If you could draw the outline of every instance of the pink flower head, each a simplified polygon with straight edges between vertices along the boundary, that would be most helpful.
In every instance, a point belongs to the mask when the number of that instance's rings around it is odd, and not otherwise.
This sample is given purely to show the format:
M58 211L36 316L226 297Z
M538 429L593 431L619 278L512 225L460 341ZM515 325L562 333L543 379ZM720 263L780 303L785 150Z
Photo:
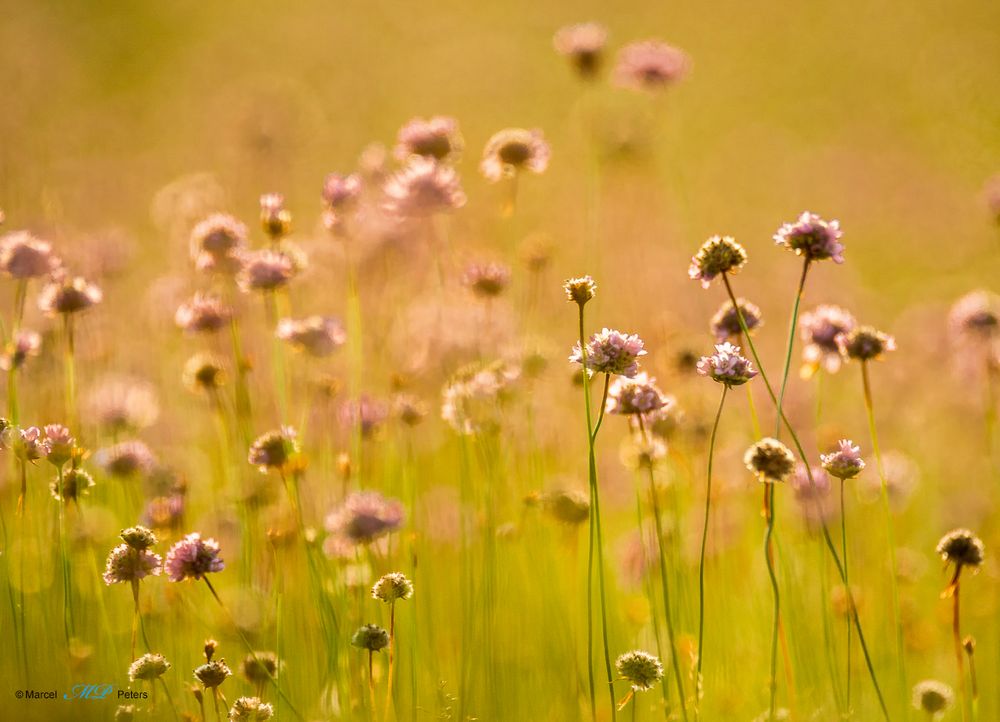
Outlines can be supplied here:
M410 158L406 165L387 180L383 188L386 198L386 207L393 214L404 217L432 215L436 213L449 211L465 206L466 196L461 186L457 172L451 167L422 156L415 156Z
M162 560L160 556L147 549L135 549L125 542L115 547L110 553L106 563L106 568L102 576L105 584L110 585L117 583L132 582L137 582L150 575L157 575L161 573L162 567Z
M607 41L608 34L605 27L595 22L588 22L563 27L557 31L553 39L553 45L558 53L568 58L581 77L589 79L595 76L600 68L603 54Z
M33 462L48 455L49 451L48 444L41 431L38 427L8 427L4 433L4 444L12 449L16 458L23 462Z
M27 231L15 231L7 234L0 239L0 270L14 278L22 280L50 275L60 267L60 261L53 253L51 244L37 238Z
M244 259L245 263L236 280L243 292L258 291L271 291L284 286L294 277L297 269L291 256L285 252L268 249L264 249L245 254Z
M830 479L826 471L818 466L810 469L811 475L807 473L805 465L800 462L796 466L795 470L789 481L807 527L811 531L820 531L823 522L830 520L836 511L830 497L831 485Z
M214 539L202 539L200 533L190 533L171 547L167 554L164 567L170 580L174 582L179 582L189 578L199 580L209 573L221 572L225 565L220 556L220 547Z
M95 463L111 476L120 477L129 477L137 475L148 475L156 466L157 460L154 454L144 442L137 440L127 440L98 450L94 458Z
M155 386L147 382L127 377L108 377L92 390L86 401L87 412L102 426L114 432L143 429L153 425L159 416L160 410Z
M325 527L330 534L324 546L328 554L335 555L337 550L347 546L369 544L399 529L404 521L404 511L402 503L395 499L389 499L374 491L355 492L347 496L341 505L330 513L325 520Z
M643 415L655 412L662 408L666 402L664 395L656 385L655 380L645 372L639 372L632 378L618 376L610 385L606 407L606 413L626 415Z
M975 346L994 341L1000 333L1000 296L988 290L975 290L961 297L951 308L948 319L949 331L955 341Z
M221 301L220 297L210 294L197 292L190 301L186 302L179 307L175 315L175 322L177 326L190 333L210 333L215 332L225 327L232 317L232 310Z
M691 63L686 53L661 41L647 40L632 43L622 48L619 53L614 75L616 84L620 86L637 90L656 91L674 84L684 78L689 72Z
M540 175L547 169L551 154L549 146L540 130L536 129L508 128L495 133L486 144L480 166L480 170L487 179L493 182L515 175L524 169Z
M760 308L755 304L743 298L737 298L739 313L731 300L725 301L710 321L711 330L717 341L721 343L733 337L739 337L743 333L738 314L742 314L743 322L746 326L748 331L752 331L762 324L762 314Z
M700 281L703 288L708 288L715 277L729 273L737 273L747 261L747 252L733 237L715 235L704 242L692 260L688 272L689 278Z
M191 257L197 260L201 255L205 254L215 260L223 259L233 254L243 251L247 244L247 227L232 215L216 213L209 216L193 227L190 237L190 247Z
M387 404L363 394L355 401L345 401L340 408L340 422L346 426L359 426L363 437L370 437L380 428L389 416L389 408Z
M860 447L854 445L852 441L845 439L838 441L838 449L832 453L821 455L822 466L831 475L842 480L846 480L855 477L865 468L865 463L860 456Z
M455 118L444 116L436 116L429 119L413 118L402 127L398 134L395 155L399 160L404 161L412 156L420 156L443 162L457 154L463 149L463 140Z
M66 315L81 312L101 302L103 298L103 294L99 288L82 277L71 277L60 274L55 276L43 287L38 299L38 305L40 310L47 315L52 316L60 314Z
M281 319L277 325L276 334L277 338L287 342L295 349L316 357L324 357L329 355L347 341L346 331L338 319L315 315L299 320L288 318Z
M837 336L837 343L842 355L854 360L866 361L880 359L884 353L896 350L896 344L893 337L870 326L858 326L848 332Z
M585 361L578 342L574 347L573 352L569 358L571 362L584 364L587 370L593 373L603 373L635 377L639 369L638 358L646 354L643 342L638 335L621 333L604 327L601 332L593 334L586 345L586 358Z
M473 263L468 265L463 276L463 283L468 287L478 296L488 298L500 295L509 285L511 278L511 271L507 266L499 263L491 262L487 263Z
M24 328L15 332L13 338L7 345L0 357L0 369L7 371L19 368L26 362L28 358L38 356L41 348L41 336L36 332Z
M299 451L296 431L291 426L283 426L279 429L267 432L259 437L251 444L248 454L248 463L258 467L262 474L274 469L282 470Z
M696 368L697 372L729 387L742 385L758 374L751 362L740 354L740 348L727 342L715 346L716 353L710 356L704 356L697 363Z
M838 337L851 331L856 325L855 319L847 310L835 305L820 305L810 312L804 313L799 322L800 333L805 343L803 354L804 367L801 374L808 379L821 367L829 373L835 373L840 367L842 359L837 341Z
M69 429L62 424L51 424L44 427L44 433L47 450L47 459L56 466L61 466L71 459L75 441Z
M292 220L290 211L286 209L283 195L275 193L267 193L260 196L260 215L261 225L265 233L273 239L278 239L290 233Z
M796 222L783 224L773 237L776 243L784 246L809 261L816 261L830 259L839 264L844 262L843 252L844 247L840 240L843 235L837 220L827 222L817 215L807 211L802 213Z
M354 207L360 196L362 188L361 176L354 174L345 176L332 173L325 178L321 196L324 208L324 225L332 231L342 226L344 213Z

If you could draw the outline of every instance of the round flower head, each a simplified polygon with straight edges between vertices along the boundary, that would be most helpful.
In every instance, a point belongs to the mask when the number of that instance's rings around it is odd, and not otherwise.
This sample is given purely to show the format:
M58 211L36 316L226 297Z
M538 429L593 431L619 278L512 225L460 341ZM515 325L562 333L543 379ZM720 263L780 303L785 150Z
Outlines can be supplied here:
M183 384L192 391L201 392L214 392L225 384L226 376L222 361L211 353L198 353L191 357L185 364L182 376Z
M580 306L584 305L596 295L597 284L590 275L568 279L563 286L568 301L575 302Z
M785 246L809 262L830 259L839 264L844 262L843 252L844 248L840 241L842 234L837 220L827 222L817 215L807 211L802 213L796 222L783 224L773 237L776 244Z
M251 445L248 456L249 463L256 466L263 473L284 468L299 450L295 430L288 426L284 426L279 429L267 432L256 439Z
M214 539L202 539L199 533L191 533L173 545L167 554L164 566L171 581L179 582L189 578L199 580L207 574L222 571L224 567L224 563L220 556L220 547Z
M659 659L655 656L639 650L635 650L623 654L617 658L615 665L618 672L623 678L631 684L633 690L644 691L651 689L663 676L663 667Z
M395 416L408 426L415 426L422 422L428 412L427 405L419 398L410 394L397 394L393 401L393 409Z
M441 417L458 433L469 435L499 428L502 420L503 402L508 399L522 372L520 365L504 360L498 360L485 365L475 364L459 370L442 389Z
M353 546L370 543L401 528L404 518L403 504L395 499L388 499L373 490L365 492L355 492L347 496L342 504L328 515L324 524L331 536L328 551L336 551L336 545L340 542Z
M136 550L141 551L149 549L159 542L155 533L146 527L140 526L135 526L123 530L119 535L127 545Z
M51 424L44 427L45 445L47 449L46 457L49 462L58 467L62 466L72 458L75 442L68 428L59 424Z
M760 308L751 302L743 298L737 298L738 307L734 306L731 300L726 300L712 318L710 324L711 331L718 342L725 342L731 338L741 336L743 332L739 317L741 313L747 329L751 332L762 324L762 314Z
M89 473L82 469L69 468L64 472L61 486L58 478L54 479L49 486L50 492L56 501L77 501L80 497L89 493L89 489L94 486L95 482Z
M27 231L17 231L4 235L0 240L0 271L13 278L22 280L50 275L59 268L60 261L54 254L50 243L37 238Z
M457 172L452 167L422 156L410 157L406 165L387 180L383 188L386 199L386 207L392 214L405 217L426 216L449 211L462 207L466 202L466 196L461 186Z
M884 353L896 350L896 344L893 337L870 326L859 326L846 333L837 336L837 343L842 355L850 359L866 362L870 360L878 360Z
M248 654L241 663L241 671L244 677L252 684L260 686L278 677L282 665L280 663L275 653L266 651L257 651L252 654Z
M975 345L995 340L1000 332L1000 296L992 292L984 290L975 290L962 297L952 306L948 319L950 333L955 340Z
M413 118L402 127L398 133L395 155L402 162L412 156L420 156L439 161L449 160L462 151L463 141L455 118L444 116L436 116L429 119Z
M865 464L860 455L860 448L847 439L843 439L838 442L838 450L834 452L820 456L823 469L833 476L842 480L854 478L865 468Z
M672 85L685 77L690 70L690 60L684 52L663 42L655 40L648 40L631 43L625 46L619 51L616 67L614 73L615 83L620 86L637 90L656 91Z
M281 319L277 325L276 334L277 338L287 342L296 350L315 357L326 357L346 342L347 336L345 329L338 319L315 315L298 320L290 318Z
M799 322L800 335L804 341L802 377L809 378L821 367L828 373L836 373L841 366L842 358L838 341L839 337L852 331L856 325L855 319L847 310L835 305L820 305L811 311L803 314Z
M795 468L795 458L791 451L782 443L776 439L770 438L764 438L749 447L744 456L744 462L747 468L756 474L761 482L768 483L783 482L792 474Z
M168 495L155 497L147 503L142 517L145 522L158 529L176 530L180 527L183 519L185 504L184 496L179 493L172 493Z
M124 543L115 547L110 553L106 562L106 567L102 576L105 583L109 585L116 583L137 582L150 575L157 575L161 573L161 556L145 549L136 549Z
M509 268L502 264L490 262L491 263L472 263L467 266L462 279L464 285L471 289L474 294L482 298L490 298L500 296L510 283L511 273Z
M275 193L268 193L260 196L260 216L261 226L265 233L273 239L279 239L291 233L292 220L291 213L285 208L283 195Z
M340 407L338 416L343 426L360 426L362 438L370 438L380 429L388 417L389 413L388 405L382 401L363 394L358 399L345 401Z
M954 694L952 688L941 682L934 680L925 680L917 683L913 688L912 701L914 708L928 713L934 719L939 719L954 704Z
M985 550L983 542L974 534L966 529L955 529L942 537L936 548L937 552L945 562L953 564L958 567L967 566L977 569L983 562Z
M579 75L585 79L593 78L599 71L603 58L603 54L607 41L607 30L600 24L593 22L589 22L563 27L556 32L553 41L554 47L558 53L568 58Z
M297 270L294 260L288 253L267 249L262 249L244 255L244 264L237 277L237 282L243 292L260 291L271 291L286 286L295 275Z
M583 364L589 372L603 373L633 377L638 373L639 367L637 359L646 354L643 342L638 335L622 333L618 331L605 328L600 332L592 335L587 343L585 360L579 342L574 346L573 353L569 358L570 362Z
M398 600L405 600L410 599L413 595L414 590L412 582L402 573L394 572L382 576L374 585L371 591L372 597L387 603L392 603Z
M573 489L567 490L555 490L544 494L541 499L544 510L556 520L567 525L575 526L589 519L590 509L589 495L581 491Z
M95 463L111 476L122 478L150 474L157 462L155 455L144 442L137 440L129 440L98 450L94 458Z
M245 225L231 215L217 213L211 215L195 225L191 232L190 239L190 245L191 257L197 260L203 253L216 259L223 259L243 250L247 244L247 229Z
M197 292L190 301L186 302L179 307L175 315L175 324L188 333L212 333L218 331L226 326L232 317L232 311L215 295Z
M272 705L264 702L259 697L240 697L235 700L228 714L228 719L232 722L264 722L273 718L274 710Z
M194 670L194 677L207 689L214 689L221 685L232 673L224 659L210 661L205 664L201 665Z
M718 382L730 387L743 385L759 373L754 369L751 361L740 355L740 347L735 346L728 342L716 345L716 353L710 356L701 357L696 366L697 373L709 377Z
M607 413L626 415L648 414L658 410L665 404L665 397L655 383L655 379L649 377L646 372L639 372L634 378L616 377L609 388L606 410Z
M99 288L82 277L71 277L65 276L55 277L42 288L38 298L38 305L40 310L47 315L52 316L61 314L66 315L81 312L101 302L103 298L103 294Z
M135 660L129 667L128 676L131 681L141 680L151 682L153 682L164 674L171 666L169 662L160 654L156 653L147 653Z
M713 236L704 242L692 260L688 273L689 277L693 280L699 280L704 288L708 288L712 280L720 274L737 273L747 261L747 254L745 249L730 236Z
M159 416L160 409L155 388L149 383L129 378L119 378L113 377L105 380L88 395L87 404L88 414L92 417L103 427L114 434L130 430L137 431L153 425Z
M377 652L389 645L389 636L386 630L374 624L366 624L361 627L352 635L351 642L352 645L372 652Z
M512 177L525 169L539 175L547 169L550 157L550 149L540 130L530 130L519 128L510 128L499 131L491 137L485 147L480 167L481 172L489 181L496 182L505 177Z
M341 226L344 213L354 207L361 193L362 187L362 181L360 176L356 174L344 176L335 173L327 174L322 190L321 197L324 209L324 224L328 229L335 230Z
M12 340L8 342L0 357L0 369L7 371L21 368L29 357L38 357L41 347L41 336L36 332L30 330L22 329L14 332Z
M803 463L797 463L790 480L795 499L799 506L807 527L810 531L818 531L821 527L821 522L830 519L834 511L830 498L831 484L829 475L822 467L814 467L807 469Z
M27 428L9 427L5 430L5 442L12 450L16 458L23 462L30 463L47 456L49 452L49 448L42 431L37 427L32 426Z

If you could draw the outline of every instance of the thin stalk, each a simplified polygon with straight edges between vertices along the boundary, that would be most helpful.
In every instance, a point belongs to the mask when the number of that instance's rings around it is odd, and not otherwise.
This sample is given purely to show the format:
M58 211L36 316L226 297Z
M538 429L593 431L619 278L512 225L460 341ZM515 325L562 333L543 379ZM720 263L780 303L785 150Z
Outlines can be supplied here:
M134 662L136 658L135 651L139 625L140 616L139 595L139 581L136 579L132 579L131 584L134 606L134 610L131 633L131 661Z
M371 719L375 721L376 715L375 688L373 673L373 650L368 650L368 670L369 692L370 711Z
M845 578L849 576L849 566L846 524L845 489L846 482L842 478L840 488L841 534L842 556L845 574ZM851 698L851 669L852 647L851 622L848 618L846 633L846 698L845 711L850 714ZM849 580L844 584L849 586Z
M395 640L394 636L395 622L395 599L390 604L389 644L388 647L388 663L387 686L385 709L385 719L389 720L393 707L392 689L393 685L394 659L394 646Z
M967 708L969 704L968 692L964 669L964 650L960 630L960 576L962 569L962 564L957 564L952 581L946 593L951 596L953 605L952 624L952 631L956 660L958 683L960 692L962 715L963 722L969 718Z
M235 404L237 423L245 444L249 444L251 440L251 422L252 410L247 380L248 365L243 352L239 322L234 313L230 323L230 333L234 365L236 370L235 399Z
M67 425L71 428L79 428L77 417L75 367L75 348L74 323L72 314L67 313L62 315L65 340L64 372L65 378L65 401Z
M72 588L70 574L70 568L66 540L65 517L64 474L61 464L57 469L57 487L59 496L58 505L58 520L60 552L62 571L64 599L64 631L68 647L74 627L73 619Z

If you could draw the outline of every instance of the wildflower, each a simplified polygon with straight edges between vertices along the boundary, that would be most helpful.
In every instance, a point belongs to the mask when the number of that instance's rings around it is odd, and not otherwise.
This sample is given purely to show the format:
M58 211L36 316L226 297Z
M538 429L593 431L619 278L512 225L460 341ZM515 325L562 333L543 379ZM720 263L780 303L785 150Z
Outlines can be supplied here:
M155 533L149 529L145 527L137 525L123 530L119 535L127 545L138 551L146 550L158 543L158 539Z
M697 362L696 369L699 374L710 378L729 387L743 385L759 373L753 367L752 362L747 359L740 354L741 348L726 342L715 346L717 352L710 356L704 356Z
M459 131L458 124L454 118L445 116L436 116L429 119L413 118L404 125L398 133L395 155L402 162L413 156L420 156L443 162L459 154L463 147L463 140Z
M521 375L521 368L517 364L504 360L498 360L485 365L476 364L462 369L454 375L442 390L441 417L458 433L469 435L499 428L502 404Z
M213 539L202 539L200 533L191 533L173 545L167 554L164 566L171 581L179 582L189 578L199 580L207 574L222 571L224 567L224 563L220 556L220 549L218 543Z
M261 227L268 236L274 240L280 239L291 232L292 217L290 212L284 207L284 198L281 194L269 193L260 196L260 215Z
M542 495L541 500L544 510L559 522L573 526L580 524L589 519L590 511L590 504L588 494L575 489L557 490L548 492Z
M175 315L175 324L188 333L213 333L225 327L232 317L232 310L222 302L220 298L214 295L197 292L190 301L186 302L179 307Z
M377 652L389 645L389 636L386 630L374 624L366 624L361 627L352 635L351 644L362 649L366 649L370 652Z
M820 456L823 468L833 476L842 480L854 478L865 468L865 464L860 455L860 448L847 439L843 439L838 442L838 450L834 452Z
M802 257L808 262L830 259L839 264L844 262L843 252L844 248L840 241L842 234L837 220L827 222L817 215L807 211L802 213L796 222L783 224L773 237L777 245L782 245Z
M60 489L59 479L54 479L49 486L50 492L56 501L76 501L82 496L86 495L95 482L89 473L82 469L69 468L64 472Z
M359 426L363 438L370 438L383 425L389 414L389 410L386 403L363 394L355 401L346 401L341 405L339 413L340 421L346 426Z
M60 265L60 261L54 254L50 243L37 238L27 231L16 231L7 234L0 238L0 271L14 278L23 280L46 276L56 272Z
M751 302L743 298L737 298L738 306L734 306L731 300L726 300L712 318L710 322L711 331L719 343L724 342L733 337L739 337L743 333L739 317L741 313L748 332L762 325L762 314L760 308Z
M466 205L466 196L461 187L457 172L451 167L422 156L417 156L410 159L405 166L388 179L383 187L387 209L396 215L406 217L431 215L456 209Z
M9 371L20 368L26 362L29 357L36 357L40 354L41 342L41 337L37 332L25 329L14 332L12 340L8 342L0 358L0 370Z
M232 673L223 658L218 660L210 661L205 664L201 665L194 670L194 677L207 689L214 689L221 685Z
M60 424L52 424L44 426L44 436L47 461L59 468L72 458L74 447L74 440L68 428Z
M690 60L684 52L663 42L654 40L648 40L631 43L625 46L619 51L614 77L617 85L637 90L655 91L669 86L683 79L690 70Z
M744 462L747 468L758 476L759 480L764 483L783 482L794 472L795 459L791 451L782 443L776 439L767 437L750 446L744 456Z
M525 237L519 248L519 257L526 268L533 273L539 273L549 266L552 259L553 243L549 234L542 232L534 232Z
M156 496L147 503L142 517L145 522L158 529L175 529L179 527L183 518L185 504L184 495L177 493L173 493L166 496Z
M650 434L648 438L640 434L627 436L623 441L620 453L620 460L627 469L634 471L658 467L666 457L668 449L666 444L662 439Z
M837 343L842 355L848 358L865 362L879 359L884 353L896 350L896 344L893 337L870 326L859 326L846 333L837 336Z
M284 426L279 429L267 432L256 439L250 446L248 457L249 464L256 465L262 474L272 470L283 470L299 451L296 432L291 426Z
M31 463L48 455L49 451L47 442L41 430L37 427L32 426L23 428L17 427L9 427L6 431L6 443L10 446L16 457L23 463Z
M38 298L38 308L47 315L52 316L59 314L67 315L81 312L101 302L103 298L103 294L99 288L82 277L72 277L65 275L56 275L42 289Z
M315 315L300 319L284 318L279 321L276 330L276 337L287 342L295 349L315 357L326 357L346 342L347 336L345 329L338 319Z
M392 603L397 600L405 600L410 599L413 595L414 590L412 582L402 573L394 572L382 576L373 586L371 592L373 598L388 603Z
M975 290L963 296L953 304L948 317L949 330L954 340L967 342L972 345L976 345L995 340L1000 332L1000 296L992 292L984 290Z
M212 393L225 384L226 376L222 361L213 354L201 352L194 355L185 363L182 378L184 385L192 391L200 391Z
M273 705L263 702L259 697L240 697L235 700L228 714L228 719L232 722L264 722L271 719L274 713Z
M563 27L556 32L553 41L556 51L569 59L575 69L582 78L589 79L595 76L600 68L607 39L607 30L601 25L594 22L589 22Z
M230 257L235 253L241 252L247 246L247 229L244 224L232 216L216 212L195 225L191 232L190 239L191 258L196 259L206 255L217 261Z
M394 398L393 405L395 415L405 424L412 427L418 425L426 416L428 412L426 404L417 397L410 394L399 394Z
M164 674L171 666L169 662L161 654L155 653L147 653L135 660L129 667L128 676L131 681L141 680L151 682L153 682Z
M508 128L495 133L486 144L480 166L480 170L489 181L496 182L505 177L513 177L524 169L540 175L547 169L550 157L550 149L540 130L528 130L520 128Z
M402 503L395 499L388 499L375 491L350 493L338 508L334 509L325 519L325 527L330 534L323 548L328 554L334 556L345 549L371 543L399 529L405 519Z
M958 567L967 566L976 569L983 563L985 549L983 542L974 534L966 529L955 529L943 536L936 547L936 551L946 563L951 563Z
M954 704L954 694L952 688L941 682L934 680L924 680L913 686L912 701L914 708L928 713L934 719L939 719Z
M103 381L89 394L86 404L88 412L100 425L113 434L131 430L136 431L150 427L156 422L160 410L155 388L149 383L129 378L109 377Z
M106 567L102 576L105 584L110 585L115 583L136 582L150 575L157 575L161 573L161 556L146 549L135 549L126 542L115 547L110 553L106 562Z
M354 174L344 176L332 173L327 175L323 185L321 196L324 209L324 225L331 230L335 230L341 226L343 221L343 214L355 206L360 196L362 188L361 176Z
M243 292L260 291L273 291L286 285L296 274L296 266L291 256L287 252L268 249L263 249L245 254L244 264L237 277L237 282Z
M281 665L276 654L268 651L257 651L252 654L248 654L241 663L241 670L244 677L252 684L260 686L278 677Z
M702 245L692 260L688 273L689 277L693 280L699 280L704 288L708 288L712 280L720 274L737 273L747 261L747 254L744 248L730 236L712 236Z
M663 666L658 658L643 651L635 650L623 654L617 658L615 665L619 674L632 685L632 689L638 691L645 691L650 689L663 677Z
M94 459L95 463L111 476L123 478L138 475L145 475L151 472L156 464L156 457L146 444L139 440L128 440L100 449L95 455Z
M655 383L655 379L651 378L644 372L639 372L634 378L618 377L610 384L606 408L607 413L626 415L643 415L654 412L661 408L664 403L664 396Z
M466 268L462 281L476 295L483 298L490 298L498 296L507 288L511 279L511 270L503 264L492 263L472 263Z
M591 276L588 275L580 277L568 279L563 285L568 301L575 302L581 307L584 305L596 295L597 284Z
M799 322L800 335L805 342L803 350L804 365L802 371L804 377L809 378L821 367L828 373L835 373L840 369L842 358L837 338L852 331L856 325L855 319L847 310L835 305L820 305L811 311L803 314Z
M588 341L585 361L579 343L574 346L573 353L569 358L570 362L584 364L587 370L593 373L603 373L635 377L639 368L637 359L647 353L644 349L643 341L636 334L625 334L605 327L600 333L593 334Z
M833 517L835 509L830 499L831 484L829 474L821 467L814 467L807 471L806 466L798 462L790 479L790 484L793 490L795 499L799 506L807 527L811 531L818 531L821 527L822 522L826 521Z

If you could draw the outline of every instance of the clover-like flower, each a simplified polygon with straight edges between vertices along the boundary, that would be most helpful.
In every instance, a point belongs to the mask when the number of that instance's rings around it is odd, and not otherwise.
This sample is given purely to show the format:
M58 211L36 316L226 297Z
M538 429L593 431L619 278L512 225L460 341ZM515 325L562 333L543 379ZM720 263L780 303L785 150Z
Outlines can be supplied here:
M129 679L132 681L140 680L153 682L164 674L172 666L161 654L155 653L147 653L135 660L130 666L128 672Z
M614 78L617 85L637 90L654 91L660 90L678 82L688 74L691 64L689 57L682 51L659 40L644 40L625 45L619 52Z
M224 659L208 661L206 664L201 665L194 670L194 677L207 689L214 689L221 685L232 673Z
M870 326L859 326L844 334L840 334L837 338L837 343L842 355L850 359L857 360L864 362L880 359L885 353L896 349L896 344L893 337Z
M399 131L394 153L399 160L404 161L413 156L420 156L430 158L436 161L443 161L451 159L462 151L464 143L455 118L444 116L436 116L426 119L417 117L410 120Z
M573 352L569 358L570 362L583 364L589 372L633 377L639 372L638 358L646 354L643 342L638 335L625 333L603 327L601 332L592 335L587 343L585 359L579 343L574 346Z
M976 569L981 565L984 559L985 549L983 542L971 530L959 528L951 531L941 538L936 548L937 552L945 562L953 564L957 567L967 566Z
M553 39L553 44L557 52L567 58L580 76L585 79L593 78L598 72L602 62L608 34L605 27L595 22L587 22L563 27L558 30Z
M50 316L75 314L83 311L101 302L103 298L103 294L99 287L82 277L72 277L60 274L52 278L42 289L38 298L38 307L45 314Z
M703 356L697 363L696 368L697 372L727 386L731 387L744 384L759 373L753 368L753 363L740 354L741 348L728 342L716 345L716 353L710 356Z
M795 222L783 224L773 236L776 244L784 246L809 262L830 259L839 264L844 262L843 252L844 247L840 240L843 235L837 220L827 222L817 215L806 211Z
M251 444L248 455L248 463L258 467L262 474L274 470L282 470L299 450L296 431L290 426L284 426L279 429L267 432L259 437Z
M853 444L851 440L843 439L838 442L838 449L834 452L820 456L822 467L831 475L842 480L854 478L865 468L865 463L860 454L860 447Z
M126 542L117 546L110 552L102 578L107 585L118 583L127 583L137 582L150 575L157 575L161 573L161 557L147 549L135 549Z
M744 462L747 468L756 474L761 482L768 483L784 482L795 470L795 458L791 451L777 439L767 437L750 446L744 456Z
M631 684L633 690L644 691L651 689L663 676L663 666L659 659L655 656L640 650L635 650L623 654L617 658L615 665L618 672L622 677Z
M843 360L837 338L852 331L856 325L854 317L846 310L838 306L828 304L819 306L809 312L804 313L799 322L800 335L805 342L803 350L803 362L802 377L811 378L820 367L828 373L837 373Z
M389 645L389 636L387 631L381 627L373 624L366 624L361 627L352 635L351 642L353 646L368 650L370 652L377 652Z
M719 344L735 337L739 337L744 333L740 321L740 314L748 331L752 332L763 324L761 310L757 305L743 298L737 298L737 306L734 306L731 300L726 300L711 319L710 324L711 331Z
M489 181L496 182L505 177L511 177L522 171L529 171L540 175L547 169L551 154L549 146L539 129L508 128L498 132L491 137L485 147L480 167L482 173Z
M584 305L596 295L597 285L591 276L587 275L581 277L571 278L565 281L563 287L568 301L575 302L580 306Z
M654 379L644 372L640 372L633 378L617 376L609 388L606 409L606 413L625 415L645 415L659 410L666 402L666 398L657 386Z
M736 273L746 264L748 256L746 250L730 236L718 236L713 236L703 243L692 260L688 273L689 277L693 280L699 280L704 288L708 288L715 277L728 273Z
M276 337L287 342L296 350L315 357L326 357L346 342L347 338L346 330L337 318L315 315L300 319L284 318L279 321L276 330Z
M442 164L423 156L415 156L410 158L406 165L387 180L383 188L387 209L395 215L404 217L427 216L438 213L451 211L466 205L466 196L461 186L457 172L451 166Z
M221 551L217 542L213 539L202 539L200 533L191 533L173 545L167 554L164 566L171 581L178 582L188 579L200 580L208 574L222 571L225 565L220 555Z
M228 713L228 719L232 722L265 722L273 717L274 709L272 705L264 702L259 697L240 697L236 699Z
M393 603L397 600L403 600L410 599L413 595L414 591L413 584L404 574L397 572L394 572L383 575L374 585L371 591L372 597L387 603Z

